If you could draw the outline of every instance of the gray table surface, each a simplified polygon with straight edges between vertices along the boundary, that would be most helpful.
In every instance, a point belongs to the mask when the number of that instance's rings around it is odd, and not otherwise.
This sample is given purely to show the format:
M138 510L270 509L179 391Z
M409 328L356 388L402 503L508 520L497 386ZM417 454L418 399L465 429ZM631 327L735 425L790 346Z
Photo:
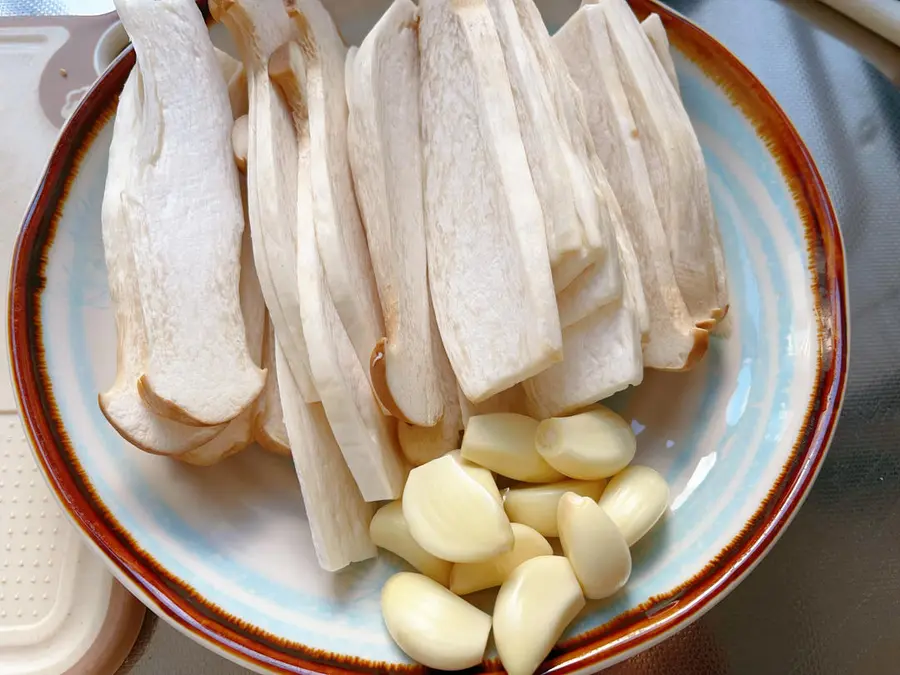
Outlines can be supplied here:
M670 0L670 5L697 22L731 49L769 88L793 120L815 157L835 204L844 236L849 270L852 335L851 374L843 413L832 449L808 501L781 541L750 577L698 623L650 652L611 670L616 673L668 673L680 675L885 674L900 672L900 441L900 137L900 91L857 53L776 0ZM230 674L249 672L223 661L160 624L133 671L133 675Z
M852 328L851 374L843 414L832 449L809 499L781 541L750 577L700 621L656 648L609 671L618 675L638 674L709 675L876 675L900 673L900 446L900 265L900 90L855 51L797 14L813 0L792 0L794 10L775 0L669 0L669 4L704 27L743 60L772 92L792 119L813 153L835 203L844 236L849 273ZM250 672L225 661L156 620L149 620L136 651L123 670L135 675L233 675ZM881 42L869 47L895 79L900 81L900 51ZM559 13L573 10L578 0L559 0ZM829 24L837 15L817 14Z

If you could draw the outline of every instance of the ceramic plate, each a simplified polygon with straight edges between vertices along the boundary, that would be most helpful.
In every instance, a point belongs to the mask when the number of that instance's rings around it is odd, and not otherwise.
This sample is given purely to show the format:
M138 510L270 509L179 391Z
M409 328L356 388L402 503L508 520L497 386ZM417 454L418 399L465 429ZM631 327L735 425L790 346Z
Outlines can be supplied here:
M732 294L730 338L715 338L703 364L687 374L648 373L643 385L612 402L631 422L638 436L638 461L659 469L672 486L670 515L634 549L634 573L625 591L608 601L589 605L544 666L559 673L598 669L646 648L700 616L740 581L771 547L801 504L824 458L846 382L848 334L843 252L839 230L819 174L799 137L772 97L736 58L697 27L646 0L633 1L637 14L660 11L674 47L683 95L708 163L711 190L726 250ZM317 569L296 478L289 461L251 449L214 468L198 469L139 452L120 439L99 411L96 395L114 380L116 343L101 242L99 216L116 97L134 60L129 51L101 78L66 126L22 231L12 269L10 341L21 410L42 467L66 511L122 582L171 623L218 652L261 672L417 670L390 641L379 615L379 587L402 564L388 555L333 576ZM377 18L350 12L348 35Z

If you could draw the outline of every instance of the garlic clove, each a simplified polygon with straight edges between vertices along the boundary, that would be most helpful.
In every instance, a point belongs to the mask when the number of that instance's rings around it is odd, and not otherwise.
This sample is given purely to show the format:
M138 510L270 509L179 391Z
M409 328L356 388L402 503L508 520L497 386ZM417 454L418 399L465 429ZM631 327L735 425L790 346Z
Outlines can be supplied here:
M452 593L435 581L423 575L407 572L394 575L383 586L381 598L382 615L388 631L399 648L414 660L429 668L452 671L473 667L482 662L491 628L491 617Z
M447 587L453 564L436 557L424 550L412 537L403 514L401 502L399 500L387 504L379 509L372 518L369 528L370 537L375 545L400 557L422 573Z
M548 556L553 554L552 547L542 535L532 528L518 523L512 523L514 542L513 549L487 561L475 563L459 563L454 565L450 574L450 590L460 596L501 585L516 568L525 561L538 556Z
M610 480L608 486L599 500L599 504L606 512L622 533L629 546L633 546L639 540L651 529L667 510L669 498L669 488L664 478L656 471L646 466L634 465L625 469Z
M570 477L585 480L611 477L622 470L633 460L636 449L636 439L630 425L617 414L605 407L598 405L587 411L568 417L550 418L539 423L535 438L536 451L553 468Z
M247 167L247 160L249 144L249 138L248 115L242 115L235 120L232 129L231 136L233 155L236 165L240 171L246 173Z
M567 492L559 501L558 512L558 524L560 541L565 555L570 562L586 598L591 599L601 599L611 596L623 587L631 574L632 562L628 545L615 523L594 500Z
M606 484L606 480L588 481L569 480L545 485L510 488L507 492L504 501L504 507L509 518L513 522L528 525L546 537L558 537L557 510L559 501L563 494L570 492L596 500L600 498Z
M477 562L489 559L512 549L514 540L509 520L499 500L481 483L470 475L454 457L448 455L434 460L412 470L407 480L402 499L402 510L412 536L421 547L436 557L453 562Z
M560 480L565 477L550 466L538 453L535 448L535 434L538 428L538 421L528 416L513 413L493 413L471 417L465 430L461 447L462 456L466 459L504 476L520 481L542 483Z
M540 556L526 561L517 567L501 587L494 607L493 622L494 639L502 664L510 675L531 675L551 650L566 628L585 605L585 599L571 565L567 559L559 556Z
M503 500L494 477L491 471L463 458L459 449L446 454L454 458L468 475L474 479L492 495L501 504Z

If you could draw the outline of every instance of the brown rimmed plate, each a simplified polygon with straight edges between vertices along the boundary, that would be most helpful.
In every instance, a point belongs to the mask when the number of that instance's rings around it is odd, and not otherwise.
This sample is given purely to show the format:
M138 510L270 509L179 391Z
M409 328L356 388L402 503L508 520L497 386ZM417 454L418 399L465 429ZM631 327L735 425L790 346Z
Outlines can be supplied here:
M638 433L638 461L661 470L672 486L671 510L663 522L634 549L634 574L626 590L608 601L589 605L544 666L548 672L594 671L643 650L699 617L749 573L776 541L808 493L831 439L846 383L849 333L843 249L838 225L818 171L793 126L764 87L733 55L691 23L648 0L633 0L636 13L660 12L674 48L684 99L707 158L712 194L726 249L732 293L731 335L715 341L702 365L687 374L648 373L644 385L612 402ZM96 404L96 393L109 385L115 370L115 333L104 268L99 215L115 101L134 59L128 51L97 83L66 125L22 230L13 262L9 320L11 357L21 411L40 463L69 515L123 583L175 627L226 656L261 672L416 670L390 642L379 617L379 588L400 563L386 556L333 576L317 570L296 481L286 460L251 450L210 469L195 469L136 451L110 430ZM351 33L377 17L346 13Z

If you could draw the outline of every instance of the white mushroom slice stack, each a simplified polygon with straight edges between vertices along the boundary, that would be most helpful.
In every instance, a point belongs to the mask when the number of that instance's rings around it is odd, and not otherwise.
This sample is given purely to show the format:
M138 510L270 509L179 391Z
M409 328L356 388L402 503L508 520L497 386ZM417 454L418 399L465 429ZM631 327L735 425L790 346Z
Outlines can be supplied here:
M597 5L606 18L617 67L636 126L647 163L649 176L659 214L667 234L676 280L693 319L701 327L710 328L727 313L727 289L724 271L714 252L718 242L717 226L712 208L705 165L698 140L683 105L635 16L624 0L605 0Z
M290 112L267 75L268 59L275 49L296 35L281 0L219 0L210 3L211 14L228 28L242 55L249 91L247 176L249 217L257 271L269 314L285 356L306 402L319 401L310 373L308 352L300 318L299 296L296 281L296 141Z
M519 127L535 188L543 212L554 285L558 292L565 288L590 265L607 254L609 243L602 237L589 237L586 228L595 229L599 226L595 222L582 223L576 204L577 177L569 172L585 172L585 167L579 167L557 114L555 103L545 78L554 76L552 72L545 72L519 20L513 0L488 0L487 4L498 34L515 103Z
M329 14L318 0L297 0L288 3L288 13L294 23L303 52L303 64L306 79L305 102L308 118L310 176L312 191L312 211L297 214L300 219L311 218L329 292L339 317L361 363L367 365L374 346L384 334L382 315L365 234L355 196L347 144L347 124L348 110L344 77L347 50Z
M305 60L303 50L316 49L313 43L305 40L303 49L297 42L286 43L272 55L269 65L269 76L277 82L292 110L298 140L297 171L297 275L303 331L307 339L313 378L335 437L360 490L367 502L399 498L408 469L397 444L393 420L383 415L373 395L365 372L338 312L326 281L320 251L321 243L314 228L317 207L317 180L312 161L315 154L308 106L308 87L319 75L307 71L306 64L316 64L316 59Z
M642 29L649 40L666 74L680 97L680 86L666 31L659 14L653 13L646 18L641 24ZM716 276L717 305L723 309L722 314L726 313L729 301L727 275L725 256L721 239L721 230L715 225L711 244ZM717 318L716 334L726 336L728 331L723 317Z
M561 358L562 342L542 212L531 175L517 119L515 103L497 31L484 0L460 3L443 0L424 0L420 6L421 110L425 173L425 215L430 287L435 312L443 343L465 397L477 403L537 373Z
M410 0L396 0L369 33L355 55L347 60L346 88L349 106L348 143L353 174L384 317L385 336L372 355L370 378L381 403L396 417L410 424L432 428L445 413L445 370L440 361L446 361L431 306L427 279L419 100L418 10Z
M616 65L616 55L610 39L606 18L599 5L586 5L579 9L553 38L584 98L589 126L600 160L609 170L608 177L621 206L640 271L643 290L649 312L649 336L643 352L644 366L679 371L690 367L704 355L708 344L708 332L696 327L678 288L668 242L653 195L644 154L626 93Z

